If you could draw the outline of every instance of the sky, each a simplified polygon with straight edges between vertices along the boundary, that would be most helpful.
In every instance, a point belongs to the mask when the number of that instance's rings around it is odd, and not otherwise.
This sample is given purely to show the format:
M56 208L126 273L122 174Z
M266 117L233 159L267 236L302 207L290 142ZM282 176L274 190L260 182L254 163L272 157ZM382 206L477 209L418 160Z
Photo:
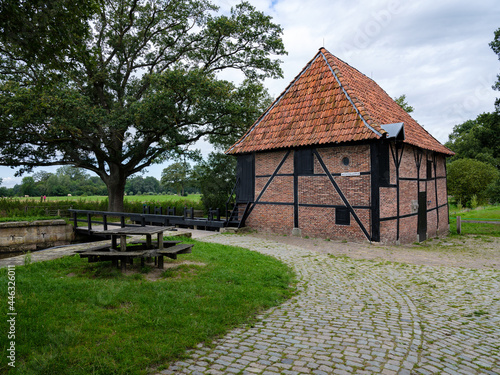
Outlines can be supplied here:
M257 9L273 17L273 21L283 27L283 39L288 55L281 57L284 79L266 80L265 84L273 98L277 97L315 55L320 47L324 47L331 53L374 80L393 98L404 94L409 105L414 107L413 118L442 143L446 142L454 126L475 118L480 114L494 111L494 102L500 93L491 88L500 72L500 62L488 44L494 39L494 31L500 27L500 2L496 0L415 0L249 0ZM0 166L0 176L3 180L2 186L12 187L23 178L14 177L15 170ZM167 163L150 167L144 175L159 178ZM212 0L226 13L240 1ZM195 146L206 156L212 149L208 143L200 142ZM223 78L238 81L242 78L238 73L224 73ZM41 168L54 173L56 168Z

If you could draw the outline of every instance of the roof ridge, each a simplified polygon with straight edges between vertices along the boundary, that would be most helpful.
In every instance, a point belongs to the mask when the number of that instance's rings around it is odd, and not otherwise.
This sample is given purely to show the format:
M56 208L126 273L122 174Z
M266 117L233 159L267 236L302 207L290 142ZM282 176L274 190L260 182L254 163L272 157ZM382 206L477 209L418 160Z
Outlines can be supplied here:
M262 114L242 137L225 152L228 153L236 147L247 138L254 129L261 123L264 118L281 100L290 90L294 85L300 78L311 66L315 62L319 56L321 52L318 52L308 63L302 70L289 84L285 89Z
M364 105L355 94L355 93L350 87L347 83L343 83L340 78L343 77L341 70L336 66L337 73L333 68L327 58L324 52L325 52L334 57L329 51L322 47L320 50L320 52L335 78L344 93L349 101L353 106L358 115L366 126L371 130L377 135L381 137L385 132L383 129L377 130L372 125L379 126L382 124L377 124L373 119L373 117ZM353 99L354 98L359 105L363 111L359 109ZM338 59L347 65L350 66L350 65L344 62L336 57ZM373 124L370 125L367 120L367 119ZM359 73L363 74L362 73L356 69ZM364 117L363 112L366 112ZM365 115L368 118L365 120Z

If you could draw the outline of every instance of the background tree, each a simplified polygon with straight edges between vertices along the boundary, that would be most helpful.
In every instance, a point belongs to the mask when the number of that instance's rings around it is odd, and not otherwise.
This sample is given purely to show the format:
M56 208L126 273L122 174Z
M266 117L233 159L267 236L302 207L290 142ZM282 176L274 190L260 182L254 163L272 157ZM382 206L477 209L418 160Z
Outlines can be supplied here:
M190 183L191 175L191 166L185 161L174 163L162 170L161 183L165 188L175 190L179 196L185 196L185 190L186 186Z
M37 188L36 183L33 177L29 176L27 176L23 178L22 183L20 189L20 194L23 196L27 195L31 197L40 195L39 194L39 192Z
M487 187L499 177L499 173L497 169L490 164L482 162L477 160L464 158L454 161L447 166L447 179L449 192L456 200L469 205L474 195L476 196L479 204L487 203Z
M406 95L404 94L400 96L393 99L398 104L408 113L412 113L414 110L414 108L407 103L406 100Z
M484 113L480 115L474 120L469 120L461 124L454 127L453 131L449 136L449 140L444 144L457 154L450 159L452 161L464 158L474 159L488 163L500 169L500 114L496 112L492 113Z
M201 200L206 210L220 208L222 213L225 212L225 205L230 195L235 183L236 157L219 153L210 153L207 160L203 160L194 167L194 174L201 192Z
M0 165L20 166L19 174L28 171L35 166L54 165L71 165L95 172L107 186L110 210L122 211L126 178L154 163L163 161L166 152L191 144L206 136L215 141L231 134L233 127L248 122L248 105L264 91L259 79L281 76L280 61L270 57L286 53L281 39L282 29L268 17L246 2L236 5L229 15L218 15L216 6L206 0L128 0L80 1L58 0L53 2L4 0L0 6ZM216 73L225 69L238 69L249 79L239 87L217 78Z
M500 28L494 32L494 38L492 42L489 45L500 60ZM493 85L493 89L500 91L500 74L498 75L497 76L497 80L495 84ZM497 98L495 104L497 113L498 112L500 112L500 98Z

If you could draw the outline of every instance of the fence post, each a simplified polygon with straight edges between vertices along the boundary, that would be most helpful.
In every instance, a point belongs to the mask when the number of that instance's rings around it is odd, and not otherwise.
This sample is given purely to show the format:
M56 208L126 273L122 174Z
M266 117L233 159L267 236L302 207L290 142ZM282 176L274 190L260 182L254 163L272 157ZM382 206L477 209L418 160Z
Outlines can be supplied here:
M459 216L457 216L457 234L461 234L461 217Z

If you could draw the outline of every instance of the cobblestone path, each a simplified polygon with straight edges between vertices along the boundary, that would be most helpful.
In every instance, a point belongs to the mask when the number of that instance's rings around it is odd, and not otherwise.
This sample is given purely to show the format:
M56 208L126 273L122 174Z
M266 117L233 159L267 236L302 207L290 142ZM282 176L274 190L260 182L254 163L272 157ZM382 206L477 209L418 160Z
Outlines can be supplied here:
M346 257L336 257L252 237L235 235L218 235L203 240L240 246L274 256L294 268L299 281L297 296L262 315L254 326L235 329L209 347L201 345L190 353L190 359L173 363L159 374L438 374L500 374L500 272L444 267L414 266L385 262L352 260Z

